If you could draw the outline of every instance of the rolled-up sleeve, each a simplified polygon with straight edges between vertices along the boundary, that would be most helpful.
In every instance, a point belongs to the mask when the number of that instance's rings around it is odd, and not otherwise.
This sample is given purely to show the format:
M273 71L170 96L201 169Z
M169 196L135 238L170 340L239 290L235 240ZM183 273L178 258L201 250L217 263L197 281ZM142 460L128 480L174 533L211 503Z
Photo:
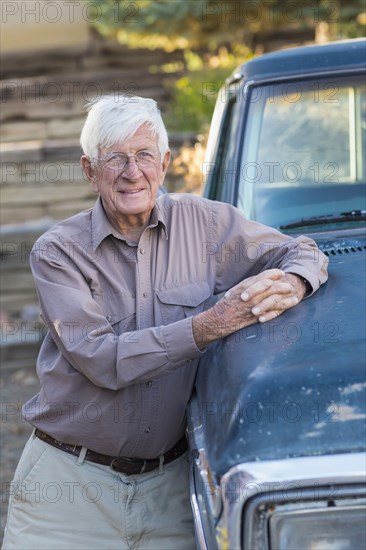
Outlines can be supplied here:
M327 271L328 259L319 249L313 240L305 236L300 236L292 238L272 228L253 221L247 220L239 210L227 204L215 203L213 207L213 224L215 238L212 244L212 250L215 257L216 275L216 285L215 292L219 293L235 285L245 278L256 274L267 269L278 268L290 273L294 273L306 279L312 287L312 291L309 295L316 291L327 279Z

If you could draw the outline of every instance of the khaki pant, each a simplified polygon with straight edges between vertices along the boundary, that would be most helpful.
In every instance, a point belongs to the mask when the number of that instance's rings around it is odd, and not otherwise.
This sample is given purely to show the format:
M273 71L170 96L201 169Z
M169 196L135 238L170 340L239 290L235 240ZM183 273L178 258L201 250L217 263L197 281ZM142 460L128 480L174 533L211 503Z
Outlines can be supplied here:
M188 482L188 459L185 455L153 472L129 476L112 471L109 467L83 461L82 454L78 458L51 446L32 435L27 443L10 487L10 498L8 519L3 546L3 550L42 550L110 549L161 550L195 549L192 514L189 501Z

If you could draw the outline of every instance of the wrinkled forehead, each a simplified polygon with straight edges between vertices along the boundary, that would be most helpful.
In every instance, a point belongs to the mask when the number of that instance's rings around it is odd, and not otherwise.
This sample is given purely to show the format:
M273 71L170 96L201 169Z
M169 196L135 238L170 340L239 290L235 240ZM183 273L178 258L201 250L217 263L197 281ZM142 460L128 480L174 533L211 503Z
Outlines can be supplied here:
M117 139L114 139L113 143L106 141L98 146L100 152L129 152L133 153L145 149L155 153L159 152L158 138L151 128L148 123L144 123L138 129L132 129L128 132L121 132Z

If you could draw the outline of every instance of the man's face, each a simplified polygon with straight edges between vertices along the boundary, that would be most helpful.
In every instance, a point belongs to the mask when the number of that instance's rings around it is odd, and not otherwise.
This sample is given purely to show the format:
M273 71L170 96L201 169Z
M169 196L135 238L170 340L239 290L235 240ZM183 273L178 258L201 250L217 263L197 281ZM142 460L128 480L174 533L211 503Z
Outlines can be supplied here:
M113 224L121 229L127 230L137 226L141 226L147 223L154 205L159 186L163 184L170 158L170 152L166 153L162 160L159 150L156 137L151 132L147 125L142 125L131 138L108 149L100 149L99 158L95 165L91 165L87 157L82 157L83 167L91 182L93 191L100 194L105 211L108 217ZM128 162L123 167L123 159Z

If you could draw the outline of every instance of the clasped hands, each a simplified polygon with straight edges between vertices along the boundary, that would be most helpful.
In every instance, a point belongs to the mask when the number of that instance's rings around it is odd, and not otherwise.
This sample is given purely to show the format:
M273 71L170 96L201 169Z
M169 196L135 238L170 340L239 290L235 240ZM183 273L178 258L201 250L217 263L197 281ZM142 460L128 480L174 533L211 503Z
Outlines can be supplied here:
M241 316L243 312L248 318L254 317L255 321L263 322L268 321L276 317L288 309L298 304L305 294L306 290L306 285L299 276L290 273L286 273L279 269L272 269L263 272L257 275L246 279L231 289L226 292L223 300L226 300L229 308L234 310Z
M227 291L224 297L217 302L213 307L193 318L193 333L197 346L201 348L213 341L228 335L246 326L259 322L263 323L272 319L299 303L306 293L306 285L300 276L277 269L270 269L248 278Z

